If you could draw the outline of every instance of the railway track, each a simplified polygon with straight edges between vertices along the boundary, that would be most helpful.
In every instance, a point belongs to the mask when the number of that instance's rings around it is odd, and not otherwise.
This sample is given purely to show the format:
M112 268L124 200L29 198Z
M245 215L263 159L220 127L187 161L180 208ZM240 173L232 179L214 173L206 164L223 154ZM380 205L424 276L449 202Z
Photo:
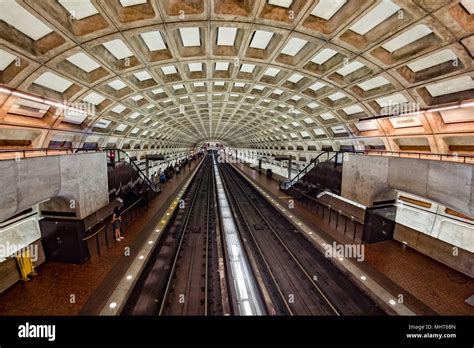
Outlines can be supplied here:
M122 314L143 315L222 315L223 311L221 299L220 278L218 272L218 252L217 248L214 179L212 161L209 155L205 160L195 177L176 216L173 221L164 233L156 250L135 287L129 300Z
M240 222L242 235L248 252L252 254L255 261L254 266L258 267L262 276L262 286L267 289L269 296L267 306L271 306L269 313L280 315L379 315L385 314L368 297L348 279L328 260L312 246L290 222L277 211L257 192L228 164L222 164L220 167L234 211Z

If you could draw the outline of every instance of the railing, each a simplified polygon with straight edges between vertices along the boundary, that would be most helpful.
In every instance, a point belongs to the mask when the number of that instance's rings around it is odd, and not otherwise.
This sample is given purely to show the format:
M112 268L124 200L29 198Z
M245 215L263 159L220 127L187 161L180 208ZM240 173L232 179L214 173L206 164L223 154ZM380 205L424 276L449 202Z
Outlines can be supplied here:
M341 161L342 157L343 151L324 151L316 157L309 162L293 179L285 181L280 183L280 189L285 190L289 189L292 186L297 182L305 175L310 171L318 164L324 161L331 161L335 158L335 163L337 163L337 156L341 155ZM326 159L323 157L326 156Z
M101 220L95 225L88 228L86 236L81 240L85 242L95 237L97 252L99 256L101 255L100 246L100 242L99 237L101 232L105 232L105 242L107 247L109 247L108 227L113 225L113 221L110 218L112 214ZM124 210L120 215L120 217L124 216L124 222L123 226L127 227L129 222L129 218L133 219L133 214L139 203L146 202L143 198L140 198ZM97 227L97 225L103 224L105 220L105 224L95 232L92 232L93 229ZM114 231L113 227L112 228L112 233Z
M401 157L423 159L436 160L463 163L474 163L474 155L461 155L454 153L450 154L444 153L418 152L402 151L372 150L366 150L357 153L369 155L390 156L397 157Z
M357 217L348 213L341 209L333 207L332 205L321 201L304 193L301 199L298 201L307 209L321 217L323 222L326 221L326 215L327 217L327 223L330 227L334 223L336 231L343 227L343 231L344 236L353 240L357 240L362 238L362 234L364 223L364 221ZM348 228L348 223L353 226Z

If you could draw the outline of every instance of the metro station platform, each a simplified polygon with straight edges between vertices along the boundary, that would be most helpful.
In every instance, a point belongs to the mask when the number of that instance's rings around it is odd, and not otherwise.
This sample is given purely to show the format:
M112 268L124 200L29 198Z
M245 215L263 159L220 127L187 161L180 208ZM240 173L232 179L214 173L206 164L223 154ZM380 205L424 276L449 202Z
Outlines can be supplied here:
M119 278L125 271L135 257L140 247L147 239L153 228L165 213L169 205L190 175L196 168L200 160L191 162L191 169L185 168L179 177L175 176L151 202L148 206L133 215L133 221L124 230L125 239L121 242L116 242L109 233L109 246L106 245L103 237L99 238L101 255L98 255L95 240L90 242L90 258L85 264L77 264L53 262L46 262L37 269L37 275L27 282L18 282L0 295L0 316L21 315L43 316L58 315L94 315L99 313L109 294L116 286ZM130 247L130 256L125 256L124 248Z
M390 240L371 244L365 244L365 258L364 262L349 261L353 262L380 285L395 296L402 294L404 299L404 303L418 315L428 315L432 314L447 315L474 315L474 308L464 301L474 293L474 281L465 275L421 253L394 240ZM315 231L330 244L334 241L338 243L354 243L354 241L343 234L333 223L329 224L327 214L324 219L320 214L313 213L305 206L294 199L294 207L290 212L301 221ZM232 164L283 206L288 206L289 197L279 189L279 181L274 178L270 179L264 174L246 164L241 162Z

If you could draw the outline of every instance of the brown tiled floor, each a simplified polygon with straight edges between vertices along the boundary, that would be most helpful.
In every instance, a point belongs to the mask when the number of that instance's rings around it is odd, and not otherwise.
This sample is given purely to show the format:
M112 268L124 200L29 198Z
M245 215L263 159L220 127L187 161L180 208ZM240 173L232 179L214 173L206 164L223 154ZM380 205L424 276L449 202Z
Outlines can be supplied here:
M138 216L126 229L124 242L118 243L109 238L110 246L106 247L105 240L102 241L101 250L101 256L97 255L95 239L91 240L90 247L91 259L84 264L78 265L48 262L40 266L37 270L38 275L28 282L19 282L0 295L0 315L76 315L81 313L90 314L98 312L98 307L106 298L108 293L96 289L111 289L118 278L109 274L124 272L133 258L135 252L148 235L146 227L158 222L184 181L189 177L190 171L186 169L179 179L175 177L149 205L148 209L141 212ZM124 256L124 249L130 245L131 257ZM192 170L196 167L198 161L193 161ZM73 295L76 302L71 301ZM93 298L95 296L104 298ZM84 307L88 308L84 312Z
M474 315L474 308L463 301L474 294L474 281L466 276L412 249L405 247L399 242L393 240L367 245L365 247L365 262L356 264L393 294L404 294L405 304L420 314L429 314L436 313L444 315ZM295 203L294 215L316 231L330 243L335 240L340 243L349 241L340 231L336 231L333 224L329 227L327 217L323 221L321 217L311 212L301 204ZM281 203L285 205L288 201L283 192L279 190L278 182L265 176L243 164L234 165L254 180L264 189Z

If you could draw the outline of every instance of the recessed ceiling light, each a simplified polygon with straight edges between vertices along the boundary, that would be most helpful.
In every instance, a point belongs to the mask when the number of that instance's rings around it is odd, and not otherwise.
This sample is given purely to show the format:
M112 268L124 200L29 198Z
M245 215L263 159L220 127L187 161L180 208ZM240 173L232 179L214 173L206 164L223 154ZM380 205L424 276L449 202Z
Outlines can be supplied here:
M127 85L122 81L118 79L115 80L107 84L109 86L118 91L126 87Z
M282 70L274 68L273 68L269 68L265 71L264 75L273 77L277 76L280 71Z
M353 61L353 62L346 64L343 67L335 72L343 76L346 76L361 68L365 66L365 65L357 61Z
M103 46L113 55L119 60L121 60L133 56L133 54L130 50L121 39L116 39L103 43Z
M359 87L365 91L368 91L376 88L381 87L390 83L387 79L382 76L378 76L376 77L368 80L358 84Z
M14 62L17 58L16 56L9 53L1 49L0 50L0 71L4 71L10 64Z
M462 0L460 1L464 8L472 15L474 14L474 2L471 0Z
M347 130L342 126L333 126L335 127L331 127L331 128L333 132L333 133L338 134L347 133Z
M400 7L389 0L385 0L380 2L371 10L360 19L356 23L350 27L350 30L360 35L364 35L387 19L400 10Z
M319 65L323 64L337 54L337 51L333 50L329 48L326 48L319 52L318 53L318 54L311 59L312 62Z
M34 83L61 93L65 92L71 85L72 87L72 82L69 81L53 73L49 72L45 72L39 77L34 81Z
M127 129L128 126L124 124L121 124L117 126L116 131L121 132L122 132L126 129Z
M300 51L307 43L307 41L299 38L291 38L282 50L281 53L286 55L293 56L297 55Z
M329 112L327 112L320 115L320 116L323 120L327 120L334 119L334 116Z
M268 0L268 4L270 5L277 6L281 7L288 8L292 5L293 1L294 0Z
M362 112L365 111L358 105L353 105L343 108L344 113L347 113L345 114L350 115Z
M140 113L138 112L134 112L127 117L134 120L137 119L140 115Z
M65 122L75 124L82 124L87 117L87 114L83 112L78 112L74 110L68 109L64 112L64 117L63 122Z
M58 0L58 4L59 3L77 20L81 20L83 19L99 13L90 0Z
M382 47L391 53L420 39L432 33L432 30L428 26L424 25L418 25L382 45Z
M94 92L92 92L86 97L82 100L84 101L91 104L96 105L96 106L103 102L106 98Z
M311 15L321 18L325 20L330 20L334 15L347 1L348 0L319 0L318 4L315 7L311 13Z
M199 72L203 71L203 64L201 63L190 63L189 62L188 67L191 72Z
M220 46L232 46L234 45L237 32L237 28L231 27L219 27L218 30L217 45Z
M321 128L317 128L313 130L316 135L318 136L319 135L325 135L325 133Z
M229 63L227 62L216 62L215 65L215 70L218 71L227 71L229 67Z
M101 119L97 121L94 127L97 128L101 129L105 129L111 124L111 120Z
M120 104L111 109L111 111L118 114L122 113L126 108L126 107Z
M78 67L82 70L88 73L97 69L101 67L99 64L87 55L81 52L80 52L73 55L66 59L68 61Z
M15 28L35 41L40 39L53 32L49 27L19 4L15 1L0 1L0 19Z
M176 70L175 66L171 65L172 66L167 66L161 67L162 72L166 75L177 74L177 70Z
M391 105L395 105L405 103L409 101L401 94L399 93L396 94L376 99L376 102L380 105L378 106L383 107Z
M407 67L414 72L422 71L429 68L433 66L439 65L446 62L450 61L455 62L458 58L454 52L449 49L444 49L446 50L439 51L433 54L431 54L423 58L417 60L411 63L407 64Z
M378 129L374 122L370 121L366 121L368 122L363 122L355 123L356 128L360 131L367 131L376 130ZM364 278L363 280L365 280Z
M199 28L195 27L190 27L186 28L179 28L180 35L182 40L182 43L184 47L192 47L201 46L200 33L200 32Z
M274 34L271 32L259 30L256 30L253 35L250 45L251 48L262 49L266 49L268 45Z
M139 101L143 99L143 96L139 95L136 95L131 98L131 99L135 101Z
M140 35L145 43L149 50L153 52L154 51L163 50L167 48L167 47L160 32L161 31L150 31L152 32L141 33Z
M437 83L431 84L426 86L426 88L432 97L435 97L443 95L455 93L467 90L474 90L474 81L473 77L466 75L468 76L464 76L452 79L442 81Z
M345 97L347 97L347 95L345 93L341 92L338 92L334 93L328 96L328 98L332 100L332 101L336 101Z
M288 81L289 81L296 84L297 83L302 79L303 79L303 76L299 74L293 74L289 79L288 77Z
M317 91L322 88L326 86L324 83L320 82L317 82L315 83L308 88L312 89L310 90Z
M134 6L147 3L147 0L120 0L122 7L127 7Z
M248 73L252 73L254 71L255 67L255 65L251 64L242 64L240 70L242 72Z
M152 77L149 73L148 71L143 71L135 73L134 72L134 76L140 81L145 81L151 79L152 79Z

